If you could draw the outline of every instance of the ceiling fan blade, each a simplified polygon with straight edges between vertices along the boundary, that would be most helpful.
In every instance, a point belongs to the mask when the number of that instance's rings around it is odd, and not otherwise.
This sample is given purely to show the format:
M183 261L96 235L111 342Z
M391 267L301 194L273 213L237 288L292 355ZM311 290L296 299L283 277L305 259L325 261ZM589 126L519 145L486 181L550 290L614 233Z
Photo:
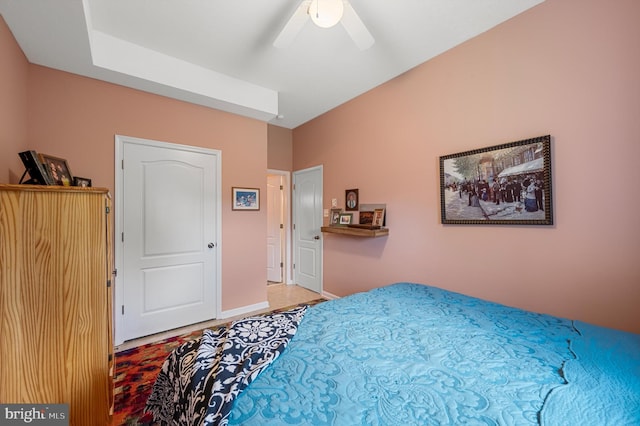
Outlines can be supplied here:
M279 48L286 48L291 44L309 18L308 11L310 3L310 0L304 0L298 7L277 37L273 43L274 47Z
M344 5L344 12L341 23L356 45L361 50L366 50L374 44L375 40L357 14L349 2L345 0Z

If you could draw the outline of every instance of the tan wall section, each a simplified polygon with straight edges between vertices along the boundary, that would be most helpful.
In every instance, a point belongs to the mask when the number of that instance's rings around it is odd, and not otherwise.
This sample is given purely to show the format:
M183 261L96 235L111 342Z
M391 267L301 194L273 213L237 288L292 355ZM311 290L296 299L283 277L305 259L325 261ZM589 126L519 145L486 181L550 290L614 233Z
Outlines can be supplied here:
M267 161L269 169L288 171L292 171L293 159L292 130L272 125L268 125L268 159Z
M25 56L17 44L4 19L0 15L0 161L0 183L18 183L24 169L17 153L28 149L27 142L27 89L28 75L27 71L29 66Z
M324 234L324 290L339 296L404 280L430 284L516 306L640 333L640 222L640 199L634 190L640 180L640 78L640 25L640 2L633 0L548 0L542 4L294 130L294 170L324 164L324 208L330 208L331 198L338 198L344 208L344 189L359 188L361 202L387 203L390 236L376 239L361 239ZM444 226L440 224L439 156L539 136L551 133L555 226Z
M222 309L228 310L266 301L266 210L255 212L236 212L231 210L231 186L255 187L266 191L267 145L267 125L262 122L75 75L38 66L31 65L29 83L29 127L28 138L34 150L67 159L72 174L93 179L94 186L104 186L114 190L115 134L222 150Z

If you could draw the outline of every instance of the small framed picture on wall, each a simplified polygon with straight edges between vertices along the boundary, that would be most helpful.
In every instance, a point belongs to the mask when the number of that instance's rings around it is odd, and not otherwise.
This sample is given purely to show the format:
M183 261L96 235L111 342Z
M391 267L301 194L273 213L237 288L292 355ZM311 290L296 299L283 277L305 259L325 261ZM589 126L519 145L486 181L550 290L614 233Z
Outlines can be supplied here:
M91 179L82 177L74 176L73 181L74 185L72 186L81 187L91 187L92 183Z
M349 189L345 191L345 206L346 204L345 211L358 211L359 207L359 189Z
M256 188L250 188L232 187L232 210L260 210L260 190Z

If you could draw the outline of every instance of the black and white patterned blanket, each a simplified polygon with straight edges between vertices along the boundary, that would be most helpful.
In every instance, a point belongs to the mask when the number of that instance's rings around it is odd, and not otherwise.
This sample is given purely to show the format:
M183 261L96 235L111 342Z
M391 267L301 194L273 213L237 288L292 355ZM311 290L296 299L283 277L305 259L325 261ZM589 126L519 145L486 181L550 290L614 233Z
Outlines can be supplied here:
M174 350L165 361L155 383L145 409L153 415L155 420L161 424L182 425L226 425L235 398L272 362L280 355L296 332L298 326L306 311L306 305L291 310L267 315L247 318L233 322L230 326L218 328L214 330L205 330L201 338L185 343Z

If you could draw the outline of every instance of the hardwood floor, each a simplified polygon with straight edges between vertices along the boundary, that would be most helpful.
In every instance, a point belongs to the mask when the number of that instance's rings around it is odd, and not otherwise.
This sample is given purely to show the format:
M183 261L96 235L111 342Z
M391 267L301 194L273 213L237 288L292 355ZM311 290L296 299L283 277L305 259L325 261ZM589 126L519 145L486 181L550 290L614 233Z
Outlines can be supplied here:
M288 285L280 283L278 284L269 284L267 288L269 308L247 313L240 316L203 322L157 334L125 342L115 347L115 352L121 351L146 344L156 342L171 337L214 326L236 319L266 312L302 303L320 298L320 294L311 291L297 285Z

